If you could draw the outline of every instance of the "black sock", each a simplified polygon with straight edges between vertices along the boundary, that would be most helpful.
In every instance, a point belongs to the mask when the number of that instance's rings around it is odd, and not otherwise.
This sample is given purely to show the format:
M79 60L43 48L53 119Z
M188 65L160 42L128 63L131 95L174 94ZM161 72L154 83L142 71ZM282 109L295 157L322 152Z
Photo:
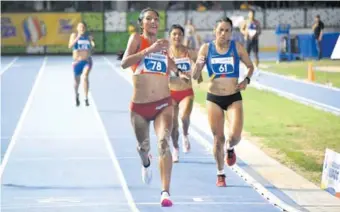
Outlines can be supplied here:
M142 165L146 168L148 168L151 164L149 157L148 160L149 161L148 165Z
M170 194L167 190L163 190L162 192L161 190L161 194L162 196L163 192L167 192L170 196Z

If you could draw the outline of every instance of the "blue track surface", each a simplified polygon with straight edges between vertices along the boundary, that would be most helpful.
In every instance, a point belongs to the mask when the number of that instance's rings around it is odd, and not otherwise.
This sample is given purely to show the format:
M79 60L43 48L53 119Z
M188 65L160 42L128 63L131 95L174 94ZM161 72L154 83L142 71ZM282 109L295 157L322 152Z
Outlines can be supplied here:
M27 212L40 211L82 212L89 211L133 211L130 206L136 204L139 211L167 211L185 212L196 211L236 212L260 211L267 212L280 210L270 204L249 185L232 171L226 168L228 188L219 188L215 186L216 170L213 158L205 148L192 139L192 153L181 156L181 163L174 164L171 191L174 206L170 208L159 207L160 189L160 180L157 165L157 146L152 125L150 126L153 158L153 182L149 187L142 183L140 174L141 170L140 162L136 150L136 142L130 123L128 106L132 91L131 85L125 80L100 56L94 56L94 68L91 74L91 107L85 107L83 103L78 109L74 105L71 57L51 57L47 59L46 66L39 71L43 63L43 57L21 57L2 75L1 92L2 97L1 106L2 117L1 122L2 167L6 164L1 177L2 183L2 211L23 211ZM2 67L10 63L11 58L1 58ZM15 140L10 141L16 130ZM28 98L34 86L32 98ZM130 193L134 202L128 197ZM5 152L8 156L3 158Z
M1 77L1 161L9 143L10 139L13 134L22 111L34 82L36 76L42 63L43 59L35 57L22 57L17 60L15 64L7 69ZM1 57L1 67L2 69L12 61L13 57Z
M292 80L288 78L285 78L278 75L274 75L269 73L261 73L261 75L258 79L257 82L263 85L273 88L299 96L306 98L315 102L319 103L336 108L336 109L340 110L340 90L336 90L318 86L314 84L310 83L306 83L296 80Z

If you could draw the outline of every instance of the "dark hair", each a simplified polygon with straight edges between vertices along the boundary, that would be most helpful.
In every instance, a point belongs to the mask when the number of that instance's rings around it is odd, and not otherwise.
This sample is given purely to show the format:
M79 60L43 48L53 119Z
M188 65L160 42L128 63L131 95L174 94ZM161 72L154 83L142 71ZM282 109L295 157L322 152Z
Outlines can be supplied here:
M170 28L169 30L169 34L171 34L171 32L175 29L179 29L183 34L184 36L184 29L181 25L177 24L173 24Z
M216 21L215 27L217 27L218 24L223 22L230 23L231 27L232 28L233 28L233 24L231 19L227 17L223 17L225 18L222 18Z
M137 21L140 26L141 32L141 34L143 30L142 25L142 21L144 17L145 13L150 11L155 12L158 18L159 18L159 13L154 9L150 8L146 8L142 10L139 15L138 20L139 21Z
M320 15L319 14L315 16L316 18L320 19Z

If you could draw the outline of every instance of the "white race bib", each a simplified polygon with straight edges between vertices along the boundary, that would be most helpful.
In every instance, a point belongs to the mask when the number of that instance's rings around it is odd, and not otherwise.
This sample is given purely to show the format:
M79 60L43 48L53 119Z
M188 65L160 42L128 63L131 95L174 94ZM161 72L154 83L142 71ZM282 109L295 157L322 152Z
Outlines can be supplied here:
M167 56L163 54L159 53L151 53L144 58L144 72L160 73L165 74L167 73Z
M221 57L219 58L212 58L211 61L212 69L215 75L230 74L234 73L234 58L232 57Z
M174 59L175 65L176 63L177 68L181 69L184 72L189 72L191 69L191 63L189 58L185 57L186 58L178 58Z

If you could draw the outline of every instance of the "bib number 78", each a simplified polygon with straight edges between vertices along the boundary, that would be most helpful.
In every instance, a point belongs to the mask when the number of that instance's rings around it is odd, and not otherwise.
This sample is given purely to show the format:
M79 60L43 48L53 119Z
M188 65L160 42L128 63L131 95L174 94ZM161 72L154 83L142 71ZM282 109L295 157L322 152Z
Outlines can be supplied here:
M152 65L152 70L162 71L160 70L162 70L162 66L161 62L157 61L150 61L150 62Z

